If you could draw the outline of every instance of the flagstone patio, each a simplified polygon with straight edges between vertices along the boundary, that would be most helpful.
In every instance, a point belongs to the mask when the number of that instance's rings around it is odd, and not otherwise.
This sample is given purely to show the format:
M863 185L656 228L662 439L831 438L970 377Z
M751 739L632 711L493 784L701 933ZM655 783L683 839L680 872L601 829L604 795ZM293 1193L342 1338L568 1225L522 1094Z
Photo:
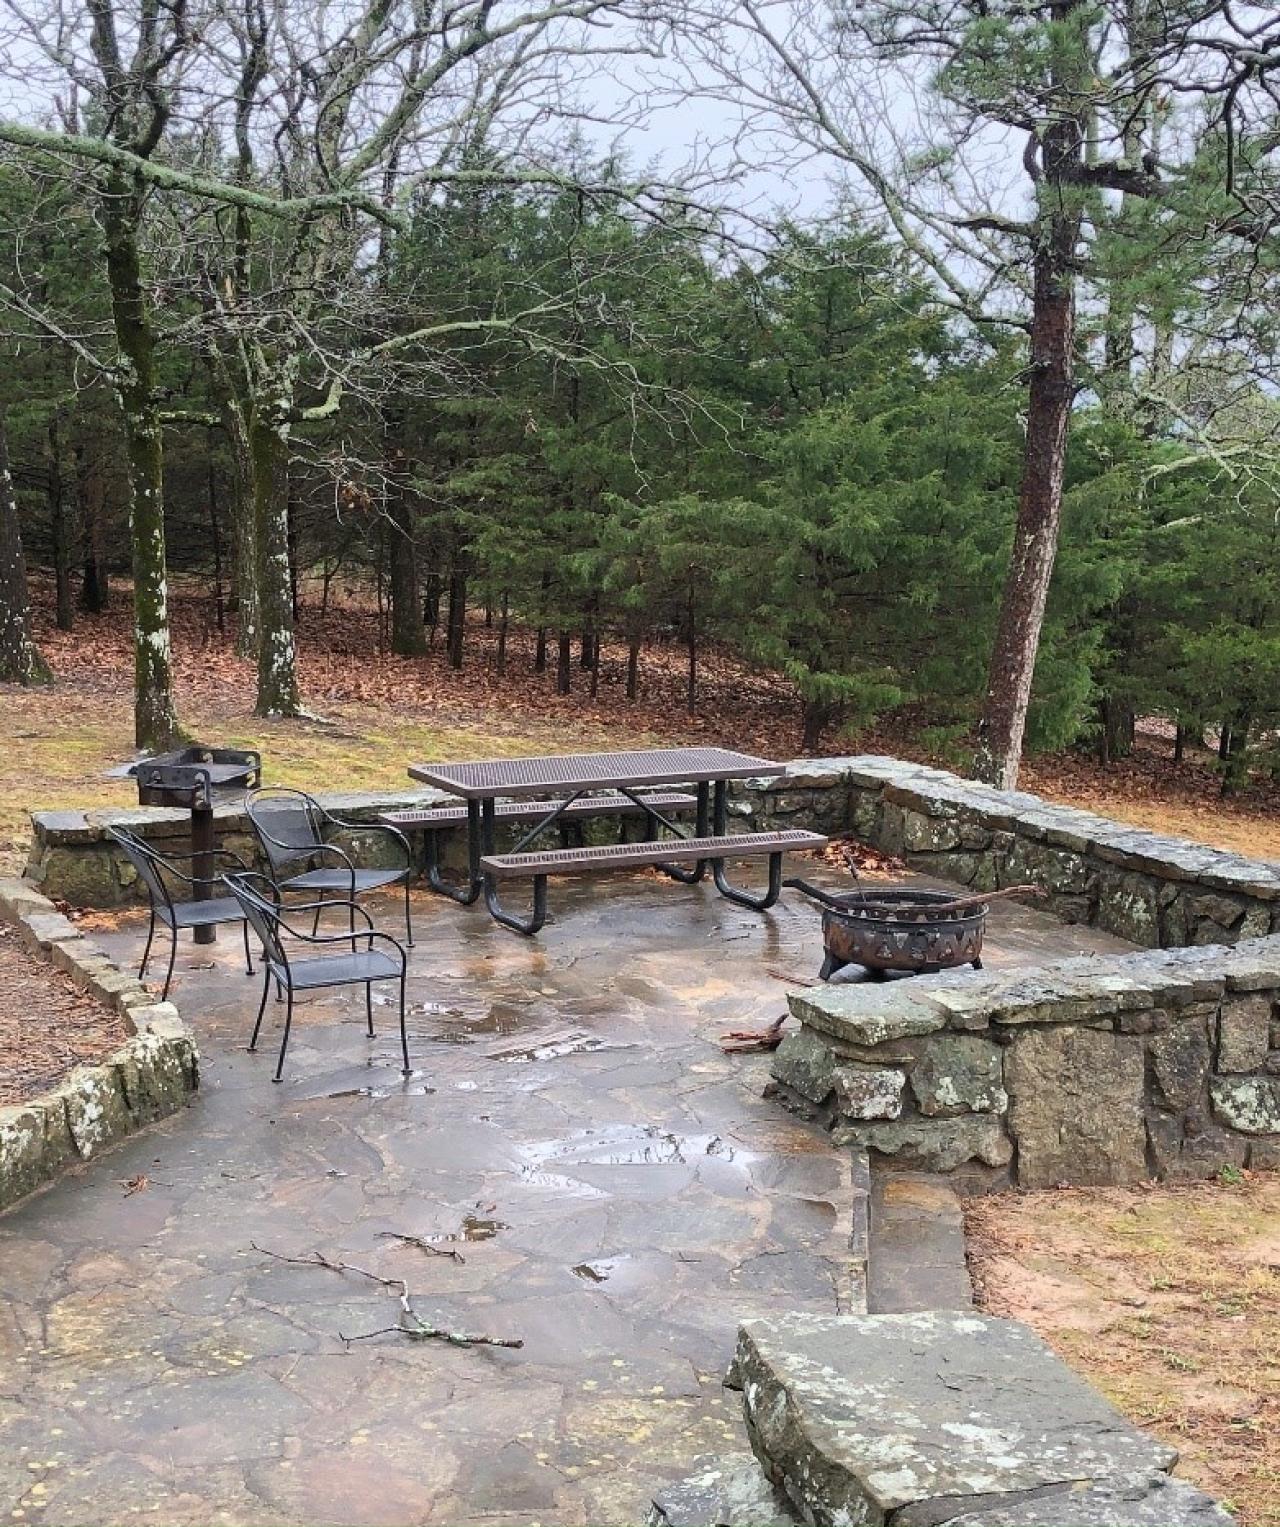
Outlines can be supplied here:
M379 1036L367 1039L359 990L324 992L299 1003L283 1086L272 1086L274 1029L257 1056L244 1051L258 995L226 930L213 949L182 945L174 997L202 1046L202 1086L193 1106L0 1218L0 1510L11 1523L640 1523L657 1483L682 1476L699 1455L743 1447L738 1398L720 1389L740 1319L792 1311L836 1312L858 1307L860 1270L850 1241L857 1192L848 1155L762 1097L768 1057L721 1054L722 1031L765 1026L782 1013L788 982L812 978L822 955L817 911L794 897L764 917L732 907L709 890L635 876L557 886L557 919L533 942L498 929L483 912L418 895L410 993L413 1076L401 1079L391 990L375 1008ZM395 1296L362 1277L277 1260L318 1251L409 1283L422 1314L450 1327L523 1341L520 1349L464 1348L388 1335L347 1342L395 1322ZM988 968L1127 944L1005 903L993 908ZM94 938L121 960L137 958L146 924L143 917Z

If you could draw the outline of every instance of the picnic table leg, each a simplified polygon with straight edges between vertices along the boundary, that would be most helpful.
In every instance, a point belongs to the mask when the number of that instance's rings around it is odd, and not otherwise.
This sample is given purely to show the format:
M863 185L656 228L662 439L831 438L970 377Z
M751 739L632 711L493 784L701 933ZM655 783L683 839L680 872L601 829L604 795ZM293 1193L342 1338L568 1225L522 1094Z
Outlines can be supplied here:
M533 876L533 908L529 917L522 917L503 908L499 899L496 880L492 875L482 874L482 881L486 907L495 920L502 925L527 936L535 935L544 925L547 912L546 875ZM496 839L495 827L496 821L495 804L493 798L487 796L482 803L480 838L481 851L486 856L494 854Z
M670 877L683 884L696 884L704 879L708 864L707 860L699 860L691 870L671 863L656 866ZM706 837L709 832L710 804L710 784L704 781L697 785L696 837ZM646 839L651 841L656 833L657 822L651 814L647 821ZM717 784L717 792L722 788Z
M425 868L427 881L431 889L463 905L472 905L481 893L482 885L479 864L481 852L480 823L480 802L468 799L467 806L468 815L467 834L468 856L468 875L466 884L462 886L450 884L442 877L439 850L439 829L425 828Z
M725 873L723 859L718 858L711 861L713 880L719 892L734 903L759 911L767 910L776 903L780 894L782 879L782 853L769 855L769 873L768 888L762 896L739 889L729 882ZM727 781L716 781L712 836L728 837Z

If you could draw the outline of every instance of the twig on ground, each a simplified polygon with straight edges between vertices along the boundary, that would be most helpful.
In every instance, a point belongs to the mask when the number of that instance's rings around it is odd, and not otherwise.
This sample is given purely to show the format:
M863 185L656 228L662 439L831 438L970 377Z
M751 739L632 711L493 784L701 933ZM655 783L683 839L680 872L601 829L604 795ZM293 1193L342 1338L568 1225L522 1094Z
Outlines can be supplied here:
M368 1332L349 1335L339 1331L339 1338L347 1344L387 1334L405 1335L414 1340L438 1340L454 1346L489 1346L518 1349L523 1347L522 1339L501 1338L485 1334L451 1330L433 1325L422 1318L414 1308L407 1281L396 1278L386 1278L356 1264L332 1260L316 1249L306 1256L296 1257L273 1251L250 1241L251 1248L261 1254L291 1265L317 1266L339 1273L354 1273L397 1293L401 1313L397 1324Z
M749 1053L759 1051L771 1051L777 1049L783 1038L782 1030L789 1015L785 1012L772 1024L761 1031L729 1031L721 1035L721 1049L727 1054Z
M791 973L775 967L765 966L765 972L773 978L790 984L807 987L814 987L825 984L816 978Z
M461 1253L452 1247L437 1245L419 1236L393 1231L378 1232L379 1237L391 1239L415 1247L430 1256L448 1258L461 1265L465 1265L465 1259Z

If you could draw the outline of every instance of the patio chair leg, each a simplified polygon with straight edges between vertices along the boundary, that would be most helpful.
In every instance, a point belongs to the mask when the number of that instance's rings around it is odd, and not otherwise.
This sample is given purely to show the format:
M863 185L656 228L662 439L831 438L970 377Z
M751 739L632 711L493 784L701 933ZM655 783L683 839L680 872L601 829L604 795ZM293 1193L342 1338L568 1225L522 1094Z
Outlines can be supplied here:
M374 1037L374 1030L372 1006L372 982L365 982L366 1002L367 1030L369 1037Z
M251 977L254 973L251 955L249 927L247 919L242 922L242 929L246 963L246 973Z
M248 1048L250 1052L256 1051L257 1042L262 1023L271 983L270 971L268 967L264 971L263 990L255 1023Z
M407 1040L406 1017L406 972L402 972L400 979L400 1031L402 1046L403 1068L403 1074L408 1076L411 1072Z
M171 930L171 950L167 972L161 998L162 1002L167 1000L173 975L176 958L176 953L178 941L178 931L176 925Z
M291 986L287 994L287 1007L285 1024L276 1072L272 1081L279 1084L283 1078L283 1067L290 1035L293 1006L293 991Z
M322 909L322 905L325 899L324 891L320 890L317 896L317 900L313 920L313 925L312 936L314 937L318 932Z
M138 973L139 981L144 978L148 963L155 931L155 919L154 908L152 908L146 944Z
M406 942L408 947L413 947L414 943L411 916L409 879L405 880L404 887L405 916L406 930Z

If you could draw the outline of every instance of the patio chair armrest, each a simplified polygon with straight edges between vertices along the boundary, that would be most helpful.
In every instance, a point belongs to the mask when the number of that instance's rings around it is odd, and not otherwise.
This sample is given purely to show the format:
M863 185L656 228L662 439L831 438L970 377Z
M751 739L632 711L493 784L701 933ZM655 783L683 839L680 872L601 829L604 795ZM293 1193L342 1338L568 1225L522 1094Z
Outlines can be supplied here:
M230 860L246 872L251 872L249 864L239 855L233 851L225 848L215 848L202 854L191 850L170 851L166 850L164 857L170 860L181 860L190 861L203 856L219 860Z
M405 856L406 868L412 867L413 859L412 850L407 838L400 830L389 824L383 823L356 821L341 818L326 812L326 820L334 825L346 831L358 833L375 832L382 833L390 836L398 842Z
M321 842L310 847L303 853L299 853L298 858L319 854L330 854L340 861L350 877L352 893L355 889L355 866L352 858L336 845L326 842Z
M403 946L390 935L374 929L358 929L353 932L322 934L306 934L294 929L282 920L278 920L281 927L300 942L311 945L343 944L351 947L354 940L366 940L367 948L371 948L375 940L390 944L398 954L403 971L407 966L407 955Z
M161 872L192 886L200 885L211 886L224 877L224 872L215 871L212 875L200 876L186 873L170 863L157 865ZM250 873L249 867L240 856L229 850L216 849L208 852L208 858L215 860L228 860L244 873ZM166 855L166 859L179 859L193 862L199 855L188 851L170 855Z
M367 929L356 930L358 936L363 936L365 931L375 931L373 920L368 910L353 900L342 898L331 898L304 902L290 902L281 904L278 915L286 913L290 916L301 911L329 910L336 908L347 908L350 912L357 913L366 921ZM348 933L340 936L349 938L352 934Z

